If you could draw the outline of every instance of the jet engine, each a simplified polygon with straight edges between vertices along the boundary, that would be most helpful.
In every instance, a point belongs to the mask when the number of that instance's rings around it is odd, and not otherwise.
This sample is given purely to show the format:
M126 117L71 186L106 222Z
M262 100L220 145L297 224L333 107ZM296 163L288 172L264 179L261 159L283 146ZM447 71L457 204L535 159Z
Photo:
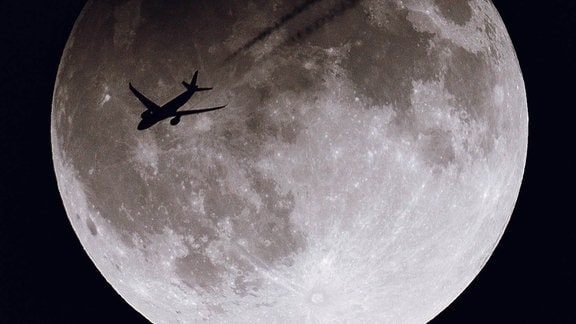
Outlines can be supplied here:
M177 125L180 121L180 116L177 116L175 117L170 120L170 124L173 125Z

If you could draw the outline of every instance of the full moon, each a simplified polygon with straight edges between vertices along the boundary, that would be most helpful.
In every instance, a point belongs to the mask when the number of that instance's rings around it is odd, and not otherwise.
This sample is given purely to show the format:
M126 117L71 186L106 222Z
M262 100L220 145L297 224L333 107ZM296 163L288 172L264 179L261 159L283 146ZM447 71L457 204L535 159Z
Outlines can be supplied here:
M503 22L492 3L486 0L226 0L168 1L128 0L120 1L89 1L75 24L62 57L54 93L51 130L54 165L60 191L69 219L85 250L104 277L128 303L154 323L421 323L431 320L463 291L489 259L510 218L521 184L526 159L528 118L525 89L518 61ZM185 91L181 81L189 82L198 69L198 86L213 89L195 93L181 111L227 105L222 109L184 116L176 126L164 119L146 130L136 129L145 107L129 89L129 83L160 106Z

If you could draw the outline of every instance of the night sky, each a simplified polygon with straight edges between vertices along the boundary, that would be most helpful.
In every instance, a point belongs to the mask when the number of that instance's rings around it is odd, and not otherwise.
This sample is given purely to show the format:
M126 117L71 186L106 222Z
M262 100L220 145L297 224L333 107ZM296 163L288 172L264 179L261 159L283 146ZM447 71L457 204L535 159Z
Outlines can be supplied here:
M73 24L84 3L76 0L40 1L7 1L0 1L0 194L0 323L145 323L145 319L125 303L106 282L84 252L69 223L59 196L51 159L50 116L53 89L60 57ZM573 208L567 208L574 192L573 186L575 123L573 119L576 66L576 0L533 1L500 0L494 2L505 22L517 52L527 88L530 125L528 158L523 185L511 222L492 257L479 275L457 300L431 323L576 323L576 223Z

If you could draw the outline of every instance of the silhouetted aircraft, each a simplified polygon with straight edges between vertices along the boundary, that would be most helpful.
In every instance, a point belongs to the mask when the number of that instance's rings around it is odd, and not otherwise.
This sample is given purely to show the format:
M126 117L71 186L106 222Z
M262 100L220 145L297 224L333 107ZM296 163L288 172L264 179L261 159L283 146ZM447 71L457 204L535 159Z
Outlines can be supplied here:
M172 125L177 125L180 121L181 116L196 114L221 109L227 105L222 106L192 110L182 111L177 110L184 105L197 91L205 91L213 89L211 88L202 88L197 86L198 71L196 71L190 84L183 81L182 83L186 88L187 90L163 105L160 106L150 100L133 87L131 83L129 83L129 88L138 99L138 100L148 109L141 114L142 119L136 128L139 130L144 130L165 119L172 118L169 123Z

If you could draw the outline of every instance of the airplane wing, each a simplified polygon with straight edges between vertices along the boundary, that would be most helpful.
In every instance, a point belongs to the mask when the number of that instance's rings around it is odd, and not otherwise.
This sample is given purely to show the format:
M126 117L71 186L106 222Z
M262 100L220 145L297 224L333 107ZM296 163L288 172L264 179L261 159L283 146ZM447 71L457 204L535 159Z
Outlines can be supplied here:
M129 87L132 92L137 98L148 110L152 110L153 111L159 109L160 109L160 107L149 99L147 98L137 90L129 83Z
M218 110L223 108L227 106L225 105L216 107L209 108L205 108L193 110L181 111L176 112L175 115L178 116L190 115L207 112L209 111Z

